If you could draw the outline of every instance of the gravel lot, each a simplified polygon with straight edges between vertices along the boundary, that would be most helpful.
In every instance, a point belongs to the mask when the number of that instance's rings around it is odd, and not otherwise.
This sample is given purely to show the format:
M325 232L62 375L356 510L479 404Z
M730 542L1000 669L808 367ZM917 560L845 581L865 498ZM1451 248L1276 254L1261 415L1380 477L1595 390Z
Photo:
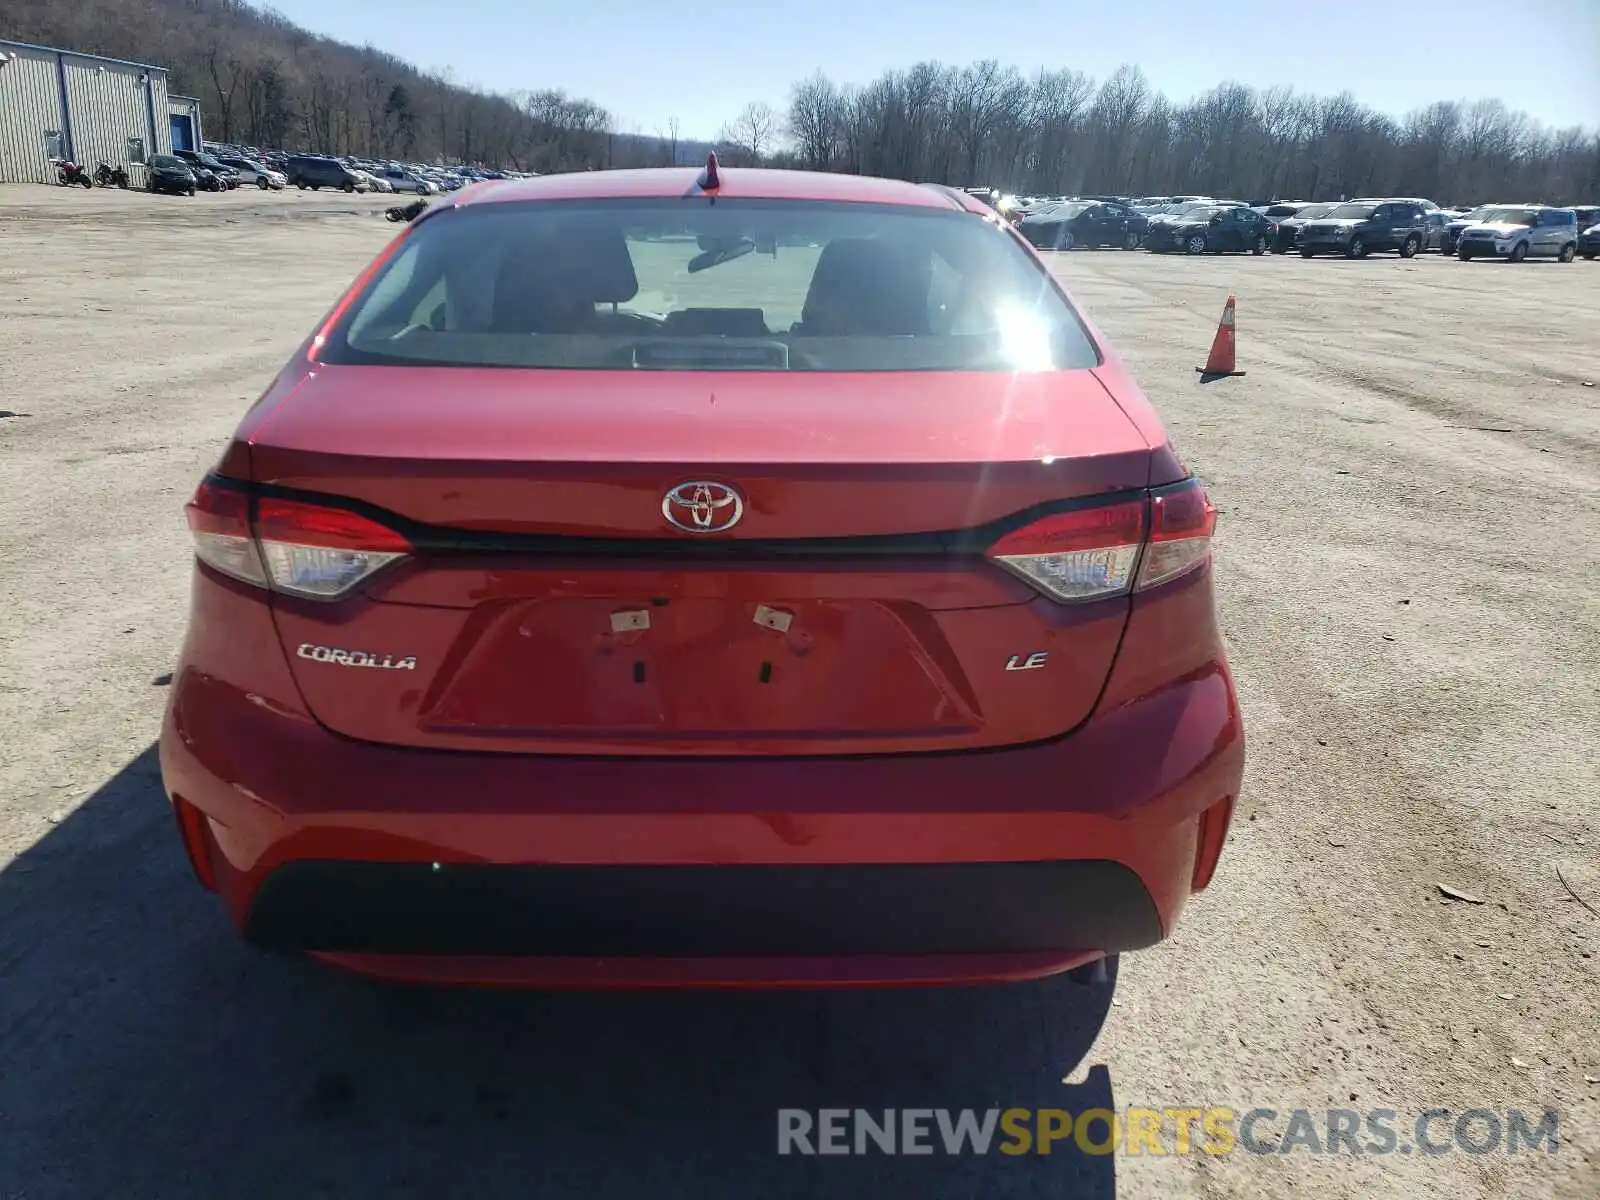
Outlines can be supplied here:
M179 508L248 403L392 228L376 215L391 199L248 193L182 199L0 187L0 721L9 732L0 761L0 1197L469 1195L1341 1197L1472 1198L1600 1196L1600 920L1571 894L1600 909L1600 393L1599 264L1504 266L1439 260L1191 259L1111 252L1061 254L1053 264L1140 377L1222 509L1217 552L1221 602L1252 743L1243 806L1217 880L1170 943L1125 962L1112 1004L1064 983L926 993L556 996L403 992L252 953L235 943L216 904L190 882L159 786L152 744L185 617L190 551ZM1558 1154L1115 1156L793 1159L774 1155L777 1107L1228 1107L1396 1109L1401 1130L1424 1108L1561 1110ZM1228 293L1238 294L1242 378L1200 386L1194 374ZM1441 882L1485 901L1447 900Z

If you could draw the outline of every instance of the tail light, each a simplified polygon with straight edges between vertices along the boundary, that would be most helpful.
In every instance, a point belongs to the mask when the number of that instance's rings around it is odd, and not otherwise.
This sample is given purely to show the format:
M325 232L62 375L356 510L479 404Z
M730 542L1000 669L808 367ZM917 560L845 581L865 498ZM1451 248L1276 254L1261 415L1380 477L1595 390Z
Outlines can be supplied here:
M1208 556L1216 513L1199 482L1193 479L1152 491L1147 498L1053 514L1007 534L987 550L991 559L1057 601L1074 602L1105 598L1158 586L1200 566Z
M265 497L253 501L247 494L208 480L202 483L186 509L198 559L220 572L246 583L312 599L336 599L412 550L409 541L396 530L353 512L299 501Z
M1216 510L1198 481L1191 479L1173 486L1152 491L1150 534L1135 586L1136 590L1144 590L1178 577L1202 564L1209 556L1211 539L1215 526Z
M1056 600L1071 602L1127 593L1133 580L1143 539L1146 501L1140 500L1052 514L1002 537L988 552L990 558Z

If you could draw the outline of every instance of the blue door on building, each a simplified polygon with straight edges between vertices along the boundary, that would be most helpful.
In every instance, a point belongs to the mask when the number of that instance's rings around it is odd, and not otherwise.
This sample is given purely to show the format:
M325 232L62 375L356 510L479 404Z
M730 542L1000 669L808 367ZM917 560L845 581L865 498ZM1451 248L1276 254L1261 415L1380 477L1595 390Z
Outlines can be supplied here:
M181 150L191 151L195 149L192 117L185 115L170 115L170 123L172 148L174 152Z

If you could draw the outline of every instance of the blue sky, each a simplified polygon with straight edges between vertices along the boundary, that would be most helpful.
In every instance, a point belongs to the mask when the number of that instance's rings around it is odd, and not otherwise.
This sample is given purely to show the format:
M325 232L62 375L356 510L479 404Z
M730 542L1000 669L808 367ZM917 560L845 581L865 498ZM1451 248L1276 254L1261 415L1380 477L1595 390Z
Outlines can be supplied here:
M1140 65L1155 87L1181 100L1230 78L1256 87L1287 83L1302 91L1331 94L1348 88L1360 101L1397 115L1434 100L1496 97L1548 124L1600 126L1600 0L1099 0L818 0L780 5L751 0L603 0L598 4L538 5L509 0L273 0L270 5L306 28L352 42L369 43L427 69L449 68L459 81L498 91L555 87L595 100L615 114L620 128L655 133L676 115L685 137L709 137L747 102L762 99L783 110L790 83L820 68L838 82L865 82L886 70L929 58L959 64L991 56L1024 70L1069 66L1103 78L1124 61Z

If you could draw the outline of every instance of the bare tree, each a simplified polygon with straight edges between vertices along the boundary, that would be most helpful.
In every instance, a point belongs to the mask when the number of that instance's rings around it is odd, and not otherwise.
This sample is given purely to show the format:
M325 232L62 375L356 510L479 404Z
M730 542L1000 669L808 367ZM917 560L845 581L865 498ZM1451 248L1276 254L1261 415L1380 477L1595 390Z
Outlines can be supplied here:
M753 102L746 105L733 120L724 125L718 140L754 164L759 164L772 149L778 125L778 116L774 109L764 102Z
M792 87L788 115L788 135L797 148L800 160L806 166L816 169L831 169L839 158L847 107L844 95L821 71Z
M240 62L223 54L219 42L213 41L206 50L205 61L207 72L218 100L218 107L224 141L231 141L233 136L233 119L235 96L242 72Z

